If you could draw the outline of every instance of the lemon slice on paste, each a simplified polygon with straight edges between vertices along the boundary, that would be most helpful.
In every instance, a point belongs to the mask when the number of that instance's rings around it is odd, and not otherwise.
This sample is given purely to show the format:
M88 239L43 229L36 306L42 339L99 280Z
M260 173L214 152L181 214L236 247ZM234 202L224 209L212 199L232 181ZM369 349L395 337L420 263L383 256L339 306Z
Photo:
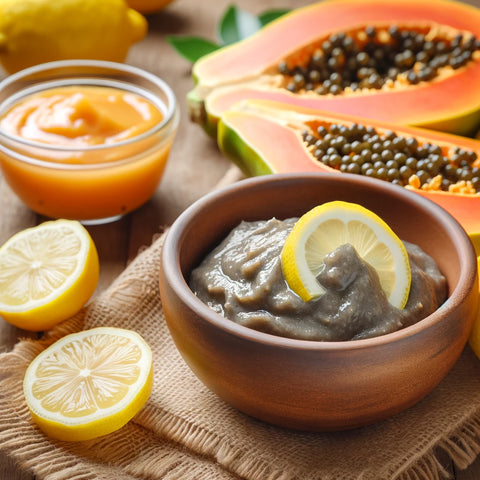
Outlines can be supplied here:
M373 212L359 205L341 201L334 201L315 207L299 219L286 239L281 255L282 269L289 287L305 301L309 301L320 296L325 291L316 278L323 266L323 257L345 243L351 244L361 258L375 268L379 276L380 283L390 303L398 308L403 308L407 302L411 283L411 271L407 252L402 242L387 224Z
M151 393L153 380L152 354L149 346L137 332L118 328L104 327L84 331L66 336L47 348L32 361L26 372L23 385L25 398L33 418L37 424L47 435L60 440L78 441L91 439L113 432L127 423L143 406Z
M77 313L84 305L95 291L99 276L99 263L97 251L93 241L88 232L78 221L56 220L46 222L15 234L0 248L0 317L22 329L34 331L45 330Z

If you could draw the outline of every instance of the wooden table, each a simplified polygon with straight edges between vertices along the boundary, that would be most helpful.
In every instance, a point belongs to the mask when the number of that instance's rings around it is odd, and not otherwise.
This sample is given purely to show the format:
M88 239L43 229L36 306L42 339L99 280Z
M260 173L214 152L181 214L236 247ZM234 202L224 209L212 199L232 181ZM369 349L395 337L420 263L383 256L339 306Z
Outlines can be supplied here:
M138 252L139 248L149 245L153 236L165 225L171 224L178 214L196 199L211 189L227 170L230 164L218 151L215 143L196 125L189 122L184 96L192 88L191 65L175 53L165 39L165 35L176 34L200 35L214 40L215 28L220 17L230 3L230 0L176 0L163 11L149 17L149 32L147 38L132 48L127 59L127 63L143 68L161 77L171 85L178 99L182 116L179 130L163 180L154 197L146 205L115 223L88 227L99 251L101 271L97 292L104 290ZM24 206L6 184L0 172L0 245L16 232L45 220ZM257 13L273 8L290 8L310 3L306 0L237 0L236 5L253 13ZM21 337L34 335L13 327L0 319L0 352L9 351ZM0 453L0 480L31 480L35 477L16 468L14 461ZM466 471L458 471L445 460L447 466L453 477L459 480L478 480L480 476L480 458ZM468 3L480 6L480 0L469 0Z

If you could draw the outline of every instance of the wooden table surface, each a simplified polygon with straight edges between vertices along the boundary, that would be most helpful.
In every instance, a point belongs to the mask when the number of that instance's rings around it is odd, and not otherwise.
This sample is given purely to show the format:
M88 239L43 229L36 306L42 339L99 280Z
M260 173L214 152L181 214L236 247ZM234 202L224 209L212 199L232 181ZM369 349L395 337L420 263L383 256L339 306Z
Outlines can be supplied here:
M180 126L163 180L154 197L144 206L115 223L88 227L99 251L101 271L97 292L104 290L138 252L139 248L149 245L153 236L165 225L170 225L182 210L212 188L223 175L230 165L219 152L214 142L196 125L190 123L186 110L185 95L192 88L191 65L185 60L177 55L166 41L164 36L172 34L182 34L199 35L215 40L215 28L221 15L231 2L227 0L176 0L163 11L148 17L149 33L143 41L132 47L126 62L145 69L161 77L171 85L177 97L182 115ZM9 188L0 171L0 245L13 234L23 229L46 220L25 207ZM311 3L306 0L238 0L234 4L255 14L273 8L291 8ZM33 335L18 329L0 319L0 352L10 351L20 338ZM35 478L31 473L20 471L12 459L0 453L0 480L31 480ZM445 459L444 463L455 480L480 480L480 458L466 470L459 471ZM480 0L465 1L480 7Z

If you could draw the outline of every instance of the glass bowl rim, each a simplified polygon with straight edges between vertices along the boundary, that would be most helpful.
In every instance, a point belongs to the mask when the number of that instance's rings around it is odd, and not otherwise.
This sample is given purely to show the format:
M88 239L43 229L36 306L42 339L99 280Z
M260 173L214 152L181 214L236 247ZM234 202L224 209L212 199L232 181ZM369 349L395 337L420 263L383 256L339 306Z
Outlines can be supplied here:
M171 87L161 78L143 69L122 63L96 60L62 60L60 61L48 62L24 69L11 75L0 81L0 92L5 88L13 84L24 77L50 69L79 67L106 68L135 75L148 80L160 88L165 95L168 103L160 102L165 106L163 120L153 127L138 135L115 143L87 146L69 146L53 145L25 139L19 136L8 133L0 128L0 148L4 153L23 161L39 163L53 167L60 165L55 162L34 159L25 154L21 154L5 145L2 140L25 147L35 148L46 152L51 151L68 153L91 152L115 149L130 145L156 134L165 132L165 137L177 127L179 114L177 100ZM95 79L93 71L91 76L81 80L79 84L95 85L94 80L105 86L112 86L136 93L146 98L141 92L142 88L135 85L108 78L109 77ZM27 89L27 95L25 89L15 93L15 101L24 98L34 90L36 86L32 86ZM61 78L45 82L47 86L57 82L62 82ZM159 109L159 103L152 100L153 94L146 97ZM83 164L67 164L74 166L88 166ZM73 73L70 79L75 80L75 76ZM0 108L5 105L5 101L0 104ZM117 162L104 162L111 165ZM99 165L94 163L89 166ZM67 85L75 85L74 82ZM9 106L15 103L11 101ZM24 95L20 95L23 91Z

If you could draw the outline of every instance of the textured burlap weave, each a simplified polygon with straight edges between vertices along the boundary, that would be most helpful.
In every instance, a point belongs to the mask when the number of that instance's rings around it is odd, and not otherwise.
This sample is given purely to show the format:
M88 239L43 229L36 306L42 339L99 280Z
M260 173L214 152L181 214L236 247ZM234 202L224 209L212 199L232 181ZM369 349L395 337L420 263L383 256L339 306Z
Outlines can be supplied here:
M317 434L296 432L274 427L248 417L228 406L200 383L182 360L170 338L163 315L158 290L158 273L164 233L160 233L151 246L142 251L110 287L81 312L52 331L41 340L26 340L18 343L13 352L0 354L0 449L13 457L23 469L32 471L40 479L59 480L116 479L220 480L244 478L250 480L366 480L379 479L426 480L449 478L437 456L449 455L460 468L468 466L480 451L480 364L468 347L446 379L426 398L417 405L389 420L353 431ZM99 439L82 443L56 442L47 439L33 424L23 398L22 380L29 362L48 345L65 334L99 326L114 326L136 330L149 342L154 353L154 389L148 403L132 421L117 432Z

